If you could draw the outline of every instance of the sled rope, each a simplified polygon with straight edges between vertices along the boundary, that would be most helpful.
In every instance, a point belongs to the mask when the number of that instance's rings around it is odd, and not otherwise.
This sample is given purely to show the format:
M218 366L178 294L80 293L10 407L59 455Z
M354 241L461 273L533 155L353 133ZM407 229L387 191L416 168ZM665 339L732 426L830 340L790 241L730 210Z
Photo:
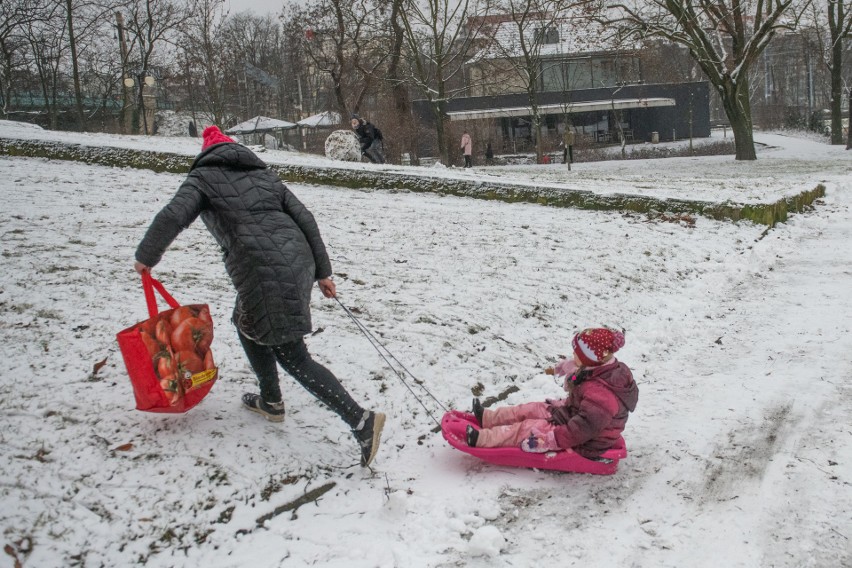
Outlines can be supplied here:
M425 404L421 398L417 395L409 384L404 375L394 364L395 363L400 368L445 412L448 410L441 403L409 369L383 344L376 337L335 295L334 299L343 309L349 317L376 350L387 365L397 376L405 387L423 408L431 419L439 425L440 423Z

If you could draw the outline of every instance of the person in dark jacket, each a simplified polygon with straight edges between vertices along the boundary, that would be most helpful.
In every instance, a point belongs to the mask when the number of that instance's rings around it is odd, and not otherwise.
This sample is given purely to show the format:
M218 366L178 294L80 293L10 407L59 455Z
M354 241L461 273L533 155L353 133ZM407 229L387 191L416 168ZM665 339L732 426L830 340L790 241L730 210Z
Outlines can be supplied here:
M587 458L596 459L618 441L625 427L629 413L635 410L638 400L638 388L628 367L615 359L614 353L624 345L624 334L607 328L591 328L576 334L572 341L574 356L573 361L564 360L548 373L565 377L564 388L570 394L566 400L535 402L494 409L484 409L478 399L473 400L473 412L483 429L478 430L471 426L467 428L467 444L474 447L518 447L527 452L544 452L570 449Z
M383 151L383 137L380 130L371 123L365 120L356 114L353 114L351 120L351 126L357 137L360 145L362 154L366 156L371 162L380 164L385 163L385 159Z
M271 421L283 421L285 410L279 384L276 361L313 395L336 413L348 424L360 445L362 465L369 466L377 451L385 418L383 414L366 410L356 403L332 372L312 359L302 337L312 331L310 308L311 291L315 280L326 298L337 296L330 261L313 215L254 153L225 135L214 125L204 130L202 150L195 160L186 179L170 202L157 214L137 248L135 269L140 273L155 266L174 239L199 216L223 250L225 267L237 291L233 320L241 343L259 383L260 394L246 393L242 398L244 406Z

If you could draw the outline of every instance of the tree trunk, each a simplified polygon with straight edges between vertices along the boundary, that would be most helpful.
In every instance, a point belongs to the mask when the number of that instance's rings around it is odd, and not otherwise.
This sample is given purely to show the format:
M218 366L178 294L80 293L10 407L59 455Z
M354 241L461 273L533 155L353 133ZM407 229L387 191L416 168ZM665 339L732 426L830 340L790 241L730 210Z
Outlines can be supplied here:
M58 120L59 116L58 107L58 79L55 72L51 73L52 83L50 88L50 92L48 105L49 111L49 122L51 130L58 130Z
M852 88L850 88L848 92L849 104L848 108L849 116L849 121L847 129L847 137L846 150L852 149Z
M756 160L756 155L753 138L753 130L750 107L748 82L744 80L734 84L730 79L726 78L721 94L722 103L734 134L735 144L735 160Z
M75 112L79 130L85 130L85 119L82 101L82 96L78 66L78 58L75 34L73 24L72 0L66 0L67 18L69 37L69 45L71 54L75 101Z
M131 123L131 117L132 91L124 82L130 77L127 70L128 58L128 53L125 34L123 14L116 10L115 15L121 58L122 77L121 78L122 100L120 133L125 134L130 134L132 130Z
M394 0L392 4L392 10L390 21L393 31L393 41L391 49L391 54L387 77L391 84L391 88L394 104L397 111L401 116L410 113L410 107L408 91L400 75L399 69L401 60L403 47L405 30L399 21L400 16L400 12L403 8L402 4L402 0Z
M447 130L446 125L446 119L442 109L443 105L438 101L433 101L432 107L436 123L436 130L438 149L438 154L441 158L442 163L450 166L448 148L446 142L446 134Z
M832 56L830 70L830 76L831 98L830 103L831 135L830 139L832 145L838 145L843 144L842 119L842 112L841 108L843 95L842 84L842 41L836 41L832 47Z
M543 153L543 139L541 131L541 117L538 106L537 87L537 83L531 80L527 85L527 94L531 112L531 132L535 137L536 164L542 163ZM531 78L534 75L530 74Z
M329 72L332 79L333 87L333 92L335 97L335 101L343 123L348 123L347 117L348 117L350 113L358 113L359 109L355 107L349 110L347 106L341 83L342 78L336 71Z
M12 85L11 81L12 73L12 64L11 53L7 50L5 42L0 39L0 51L2 51L3 60L2 61L2 71L0 71L0 96L3 100L3 105L0 105L0 119L8 119L6 111L11 105Z
M842 144L842 127L841 106L843 93L842 88L842 58L843 54L842 31L846 24L846 16L844 12L844 4L843 0L828 2L828 18L829 36L831 41L829 70L830 78L830 99L829 103L831 128L830 137L830 144L835 145Z
M537 114L533 118L533 122L536 139L536 145L535 143L536 153L536 163L542 163L544 154L544 143L542 133L541 117Z
M390 84L391 98L393 102L397 124L395 129L398 140L394 143L400 154L407 153L410 159L417 160L417 145L413 125L409 94L400 70L406 31L400 22L401 12L404 8L402 0L393 0L390 21L393 32L393 38L390 59L387 72L387 80Z

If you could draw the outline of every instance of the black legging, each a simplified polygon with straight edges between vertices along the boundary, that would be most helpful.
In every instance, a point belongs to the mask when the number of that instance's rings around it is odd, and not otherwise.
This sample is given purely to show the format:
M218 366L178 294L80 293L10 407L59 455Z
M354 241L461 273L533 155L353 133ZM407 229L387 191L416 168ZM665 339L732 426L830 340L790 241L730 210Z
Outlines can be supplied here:
M282 400L277 370L276 361L309 392L341 417L353 429L360 423L365 410L354 401L333 373L312 359L302 338L275 346L261 345L237 332L250 364L257 376L262 399L267 402L278 402Z

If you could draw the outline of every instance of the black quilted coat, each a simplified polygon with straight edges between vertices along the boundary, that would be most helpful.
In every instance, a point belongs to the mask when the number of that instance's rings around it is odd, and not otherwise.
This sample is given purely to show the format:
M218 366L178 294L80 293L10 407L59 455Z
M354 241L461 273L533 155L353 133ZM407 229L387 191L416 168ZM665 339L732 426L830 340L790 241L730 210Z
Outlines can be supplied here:
M238 302L252 323L253 332L250 336L260 344L275 345L303 336L311 331L310 300L313 283L332 274L330 261L313 215L286 187L274 173L250 150L236 143L222 143L206 148L195 160L187 178L170 202L157 214L136 251L136 260L150 267L155 266L176 236L200 215L203 221L223 250L226 268L238 293Z

